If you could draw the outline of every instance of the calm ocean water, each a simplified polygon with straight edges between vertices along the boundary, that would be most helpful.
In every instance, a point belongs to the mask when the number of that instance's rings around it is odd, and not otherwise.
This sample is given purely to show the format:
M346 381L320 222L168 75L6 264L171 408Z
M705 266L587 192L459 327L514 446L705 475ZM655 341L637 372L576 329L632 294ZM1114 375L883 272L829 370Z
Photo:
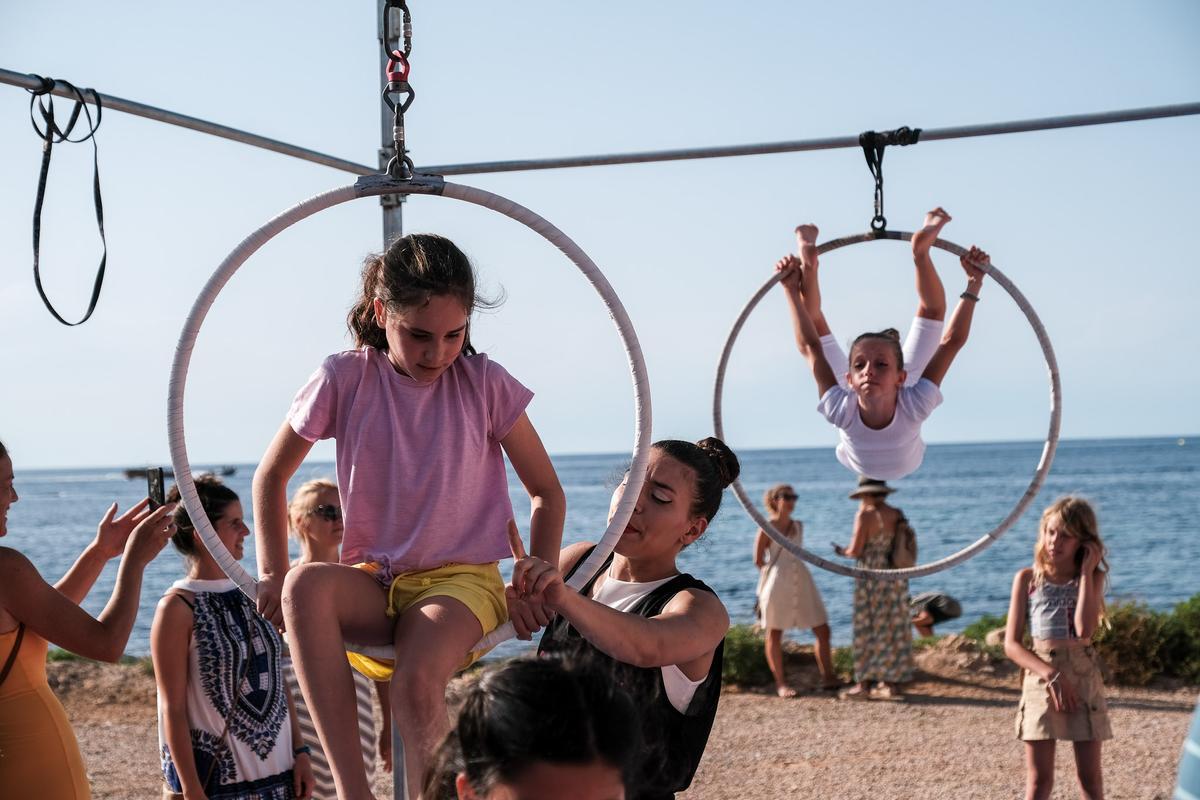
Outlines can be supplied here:
M938 629L953 632L986 613L1005 613L1013 572L1030 562L1039 511L1060 494L1082 493L1096 503L1113 570L1109 597L1133 598L1162 610L1200 591L1200 483L1200 439L1172 438L1068 441L1061 444L1046 486L1027 514L996 544L962 565L912 583L911 592L939 589L961 599L964 617ZM930 446L922 469L900 483L892 501L906 512L918 532L922 562L954 552L997 525L1023 492L1041 454L1041 442ZM114 499L124 509L144 495L144 480L126 480L120 469L24 470L15 464L20 502L11 508L5 544L23 551L50 581L59 578L94 534L96 522ZM846 496L854 478L836 462L831 448L743 452L743 483L754 498L775 482L789 482L798 489L797 517L804 521L806 547L827 554L830 541L848 544L855 506ZM735 622L751 622L757 573L751 561L755 526L728 492L722 509L706 536L681 556L681 567L709 583L726 603ZM569 500L564 542L598 538L603 531L611 491L628 459L626 455L564 455L553 459ZM146 655L154 604L167 586L183 574L183 562L170 547L147 570L140 614L126 652ZM849 643L852 580L812 568L828 609L835 643ZM84 604L94 614L103 609L116 575L116 561L109 565ZM241 465L228 482L242 497L248 514L253 465ZM333 477L332 463L309 463L302 467L292 487L312 477ZM528 502L518 483L509 477L518 518L527 518ZM529 645L509 642L496 653L509 655ZM251 537L244 563L253 574L255 562ZM801 642L811 639L805 631L793 633Z

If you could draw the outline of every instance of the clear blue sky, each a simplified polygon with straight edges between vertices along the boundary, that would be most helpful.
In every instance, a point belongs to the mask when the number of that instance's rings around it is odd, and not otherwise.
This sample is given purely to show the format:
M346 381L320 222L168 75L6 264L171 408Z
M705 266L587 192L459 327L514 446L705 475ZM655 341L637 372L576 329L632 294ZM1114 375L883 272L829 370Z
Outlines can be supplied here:
M1200 6L1193 2L921 4L436 2L416 0L409 142L418 165L833 136L906 125L928 128L1200 100ZM983 246L1037 307L1057 347L1064 384L1064 436L1181 435L1200 432L1195 184L1200 175L1200 118L920 144L886 154L887 212L893 228L912 229L926 209L941 204L955 216L945 237ZM63 329L40 307L31 277L30 221L41 147L28 125L26 92L0 85L0 437L17 453L19 466L135 464L166 459L166 383L181 322L211 271L242 237L294 202L352 179L333 170L117 113L106 113L99 138L109 245L109 276L97 315L84 328ZM621 296L637 327L651 373L656 437L697 438L711 431L711 387L718 354L735 315L792 243L792 226L811 219L830 237L864 230L871 214L871 183L860 152L846 151L462 178L542 212L592 254ZM51 76L372 164L379 134L375 3L84 3L68 0L50 12L34 3L0 6L0 67ZM195 462L257 461L301 382L325 355L346 346L343 322L363 255L381 244L375 201L361 201L316 217L272 242L229 284L201 334L188 384L188 442ZM447 233L476 260L485 286L508 294L503 308L478 320L476 340L538 394L530 413L552 452L629 450L632 442L632 396L619 342L594 293L560 253L506 218L436 198L416 198L406 208L406 228ZM1002 290L986 285L972 340L945 382L946 403L925 427L930 442L1044 437L1049 394L1034 338ZM728 376L726 428L734 447L833 445L834 434L815 413L816 389L788 336L783 301L772 295L745 329ZM44 275L52 296L71 315L84 306L98 250L90 202L90 146L56 147L43 234ZM903 246L882 242L829 256L825 273L828 314L842 339L869 327L906 325L914 307L910 260ZM956 262L938 261L952 298L962 283Z

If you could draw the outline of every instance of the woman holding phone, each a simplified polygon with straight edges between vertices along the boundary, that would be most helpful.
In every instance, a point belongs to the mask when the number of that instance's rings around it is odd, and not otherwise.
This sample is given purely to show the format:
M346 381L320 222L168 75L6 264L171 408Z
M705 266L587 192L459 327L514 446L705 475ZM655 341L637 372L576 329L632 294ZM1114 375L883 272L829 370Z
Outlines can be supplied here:
M145 499L118 516L115 502L103 515L94 538L60 581L50 586L29 560L16 549L0 546L0 784L0 798L31 797L31 789L42 800L82 800L90 796L82 755L64 710L48 685L45 666L49 643L91 659L114 662L121 657L135 621L144 569L165 545L175 529L168 506L151 511ZM114 590L104 610L95 618L79 607L108 561L122 555ZM7 448L0 442L0 537L7 536L8 511L19 499L14 483L13 465Z

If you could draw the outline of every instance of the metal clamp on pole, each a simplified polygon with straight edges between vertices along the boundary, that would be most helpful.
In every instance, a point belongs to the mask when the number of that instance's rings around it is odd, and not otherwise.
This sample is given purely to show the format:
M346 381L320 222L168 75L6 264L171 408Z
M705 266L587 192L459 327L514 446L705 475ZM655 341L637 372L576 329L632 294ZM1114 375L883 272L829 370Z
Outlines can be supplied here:
M869 226L873 231L881 232L886 229L887 221L884 214L883 179L882 162L885 148L889 145L905 146L918 143L922 129L904 126L894 130L880 132L867 131L859 135L859 142L862 147L867 163L875 182L874 203L874 215Z

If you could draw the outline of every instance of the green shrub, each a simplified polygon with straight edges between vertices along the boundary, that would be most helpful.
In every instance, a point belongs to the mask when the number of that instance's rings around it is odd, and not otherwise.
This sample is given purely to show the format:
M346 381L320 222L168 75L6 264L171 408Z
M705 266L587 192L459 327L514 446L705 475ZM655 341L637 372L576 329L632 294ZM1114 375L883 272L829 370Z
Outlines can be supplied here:
M850 681L854 680L854 657L852 647L840 647L833 650L833 662L835 673L844 679Z
M1164 628L1164 643L1161 655L1165 672L1183 679L1191 683L1200 683L1200 593L1177 605L1167 619Z
M934 635L926 637L917 637L912 640L912 651L918 652L935 647L943 637L939 635Z
M1000 616L985 614L977 620L964 628L960 635L981 643L985 641L986 635L997 628L1005 627L1007 620L1007 614Z
M47 653L47 662L86 661L84 657L69 651L55 647L51 647Z
M724 683L748 686L755 686L770 682L772 678L765 656L764 638L749 625L734 625L729 630L725 638L722 678Z
M1164 674L1163 652L1167 641L1169 615L1154 611L1141 602L1116 602L1107 607L1107 625L1102 624L1093 640L1095 647L1109 668L1115 683L1127 685L1144 686L1154 677Z

